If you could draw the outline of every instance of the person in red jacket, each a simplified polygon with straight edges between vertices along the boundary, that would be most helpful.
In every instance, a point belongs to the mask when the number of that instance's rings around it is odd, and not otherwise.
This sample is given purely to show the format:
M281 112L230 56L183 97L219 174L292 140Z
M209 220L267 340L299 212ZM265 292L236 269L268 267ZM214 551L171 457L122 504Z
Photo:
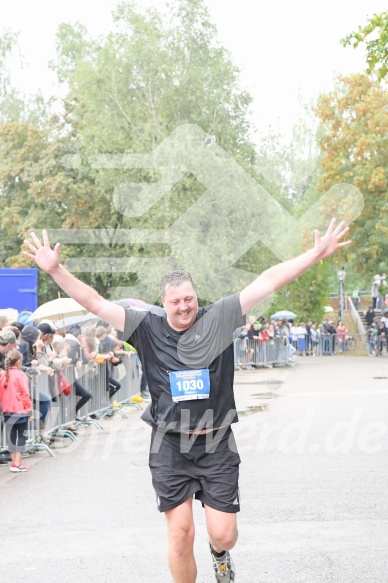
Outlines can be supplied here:
M25 450L26 438L26 433L28 425L28 418L32 419L32 404L30 396L28 377L21 369L22 363L22 356L19 351L13 350L8 353L5 363L5 371L0 374L0 403L6 427L7 443L12 462L10 471L17 473L28 471L28 468L22 464L22 454Z

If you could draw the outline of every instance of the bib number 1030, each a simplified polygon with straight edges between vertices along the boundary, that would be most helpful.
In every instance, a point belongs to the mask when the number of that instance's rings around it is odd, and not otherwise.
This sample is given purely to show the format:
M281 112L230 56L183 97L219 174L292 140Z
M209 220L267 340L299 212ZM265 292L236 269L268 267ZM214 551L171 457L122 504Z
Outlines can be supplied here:
M210 377L208 369L200 369L198 370L174 371L169 373L172 400L175 402L190 400L203 399L209 398L210 390Z
M204 383L201 378L196 380L194 379L191 380L177 381L177 386L179 391L186 392L191 390L195 391L199 391L203 390L204 386Z

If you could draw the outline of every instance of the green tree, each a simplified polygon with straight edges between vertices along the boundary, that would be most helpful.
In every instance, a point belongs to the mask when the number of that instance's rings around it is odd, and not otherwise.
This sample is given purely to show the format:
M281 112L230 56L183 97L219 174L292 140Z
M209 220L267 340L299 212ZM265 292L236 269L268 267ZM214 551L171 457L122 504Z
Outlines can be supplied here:
M134 218L127 216L115 203L113 196L116 187L130 180L153 182L157 177L158 172L145 169L130 172L121 168L92 170L88 162L94 154L121 154L149 152L183 124L195 124L208 133L209 139L218 144L245 168L251 168L254 157L254 148L248 137L250 96L239 87L239 73L226 50L217 42L215 26L211 23L205 4L202 0L181 0L172 3L168 15L152 10L141 12L131 1L120 4L114 14L115 28L103 39L91 39L80 25L61 25L58 34L58 59L55 65L60 80L68 87L66 102L66 121L73 129L72 151L78 154L82 161L81 168L93 177L95 206L101 209L95 216L95 228L108 228L114 230L136 228L169 228L200 197L204 189L195 177L188 174L142 216ZM101 274L103 280L110 279L109 288L111 292L122 281L123 275ZM218 221L218 232L227 232L228 217L215 215ZM148 255L152 250L143 245L128 249L132 254ZM110 257L120 257L123 253L122 245L110 245L109 250ZM205 231L210 215L195 215ZM192 259L196 258L195 248L198 242L193 241ZM230 207L230 221L236 203ZM84 214L76 219L87 222ZM182 257L182 264L187 263L187 257ZM218 244L222 253L222 240Z
M294 312L297 316L297 321L307 321L311 319L320 322L323 316L323 307L327 302L329 290L331 265L329 261L325 261L317 264L295 281L278 291L270 310L265 314L269 317L277 311L286 309Z
M321 97L317 109L317 113L321 121L319 136L319 143L321 150L321 169L320 188L326 190L336 184L343 182L353 184L362 192L364 199L364 208L362 214L351 226L351 236L353 244L346 252L337 255L335 261L340 262L352 262L361 276L386 269L388 222L388 151L387 146L388 124L388 92L377 82L365 75L358 75L339 78L333 91Z
M92 184L87 177L81 180L78 172L64 168L61 162L63 156L68 150L68 139L58 136L58 126L39 128L30 123L5 123L0 129L0 197L2 208L1 220L2 236L0 240L0 258L2 265L12 267L26 266L30 264L20 253L23 241L32 229L47 228L65 228L76 221L76 217L85 212L87 216L93 217ZM41 301L46 301L56 295L58 288L48 276L41 272L39 292Z
M320 176L319 151L316 134L318 126L318 120L311 105L303 107L303 114L294 127L290 142L285 141L283 137L270 131L261 141L258 146L256 167L258 182L297 219L313 204L321 197L319 186ZM330 272L334 269L331 260L318 264L293 283L278 291L270 308L266 312L267 318L279 310L290 310L296 313L299 321L313 319L320 321L323 315L323 307L326 303L331 284ZM278 262L278 258L272 256L264 248L262 261L264 268ZM252 266L259 251L256 247L245 259L250 261ZM289 236L289 233L282 233L275 221L272 227L280 237ZM249 262L245 262L249 270ZM316 225L310 225L312 230Z
M360 45L364 46L366 51L367 71L368 74L376 73L378 80L384 79L388 72L388 11L383 13L374 15L370 18L365 26L359 26L358 30L353 32L348 35L341 41L344 46L352 45L355 49Z
M217 143L252 176L256 175L257 155L250 138L249 113L251 98L240 86L238 70L227 51L218 43L216 31L203 0L174 0L165 13L154 10L141 11L133 2L121 2L114 14L114 28L103 38L92 38L81 24L61 24L57 38L58 59L52 65L66 91L62 113L50 116L50 104L40 101L41 113L30 106L28 113L14 119L4 119L0 132L0 190L5 211L1 224L7 235L0 247L0 255L5 265L23 264L19 251L23 239L32 228L62 229L62 234L75 229L95 229L104 234L101 241L91 237L82 244L73 239L64 241L63 257L73 259L73 269L81 268L81 261L90 258L91 267L80 276L106 296L137 281L136 271L114 271L114 260L125 261L130 256L144 259L157 257L168 258L169 248L161 233L173 225L178 236L185 237L187 225L182 219L190 209L190 219L202 227L200 233L207 241L193 240L190 248L182 246L178 260L181 267L209 264L217 274L215 285L223 286L222 269L217 271L217 265L244 234L252 244L235 263L234 267L250 272L234 283L237 290L256 274L279 260L268 251L263 233L277 232L277 214L261 220L261 209L253 208L252 200L243 180L239 183L236 169L223 167L225 185L231 178L236 184L234 196L220 211L215 200L210 200L206 208L194 204L204 194L205 186L189 172L142 215L134 217L125 212L125 204L135 206L136 192L122 190L122 208L115 193L126 182L152 183L158 180L159 172L156 168L127 169L120 167L97 168L93 163L93 156L101 154L124 155L150 152L176 129L185 124L195 124L206 132L204 143L210 154ZM259 177L259 182L291 211L296 212L307 196L315 197L315 177L307 185L293 180L291 191L283 184ZM143 228L160 230L161 237L150 244L124 240L122 234ZM289 150L284 174L304 163L304 156L299 155L303 131L299 128L294 147ZM43 275L40 301L51 299L57 290ZM109 269L99 270L98 258L102 258Z
M7 210L2 217L2 229L9 236L0 251L4 264L13 265L24 263L18 253L22 240L30 230L44 227L68 229L93 228L113 232L134 227L167 228L205 191L193 176L187 175L143 217L134 219L126 217L114 203L112 194L116 186L129 180L151 181L155 179L155 171L94 170L89 162L90 156L97 154L116 154L148 152L182 123L196 123L243 164L248 167L255 151L247 138L249 95L239 89L237 69L226 52L217 42L215 27L211 24L204 2L197 0L186 0L173 3L169 14L163 16L153 9L143 13L131 1L120 4L114 15L115 29L103 39L90 39L86 29L79 25L60 25L58 35L58 61L55 65L59 78L68 88L63 114L43 119L24 115L4 116L0 139L1 158L0 179L3 207ZM108 243L96 249L99 257L121 257L130 254L143 257L166 254L165 246L122 245L107 237ZM89 271L82 276L106 296L118 286L133 283L136 279L136 273L115 274L113 269L108 272ZM65 253L80 258L95 254L96 248L75 244L67 246ZM75 168L64 164L64 156L77 155L80 162ZM4 46L4 56L8 55L17 39L10 36ZM9 90L8 77L4 76L4 96Z

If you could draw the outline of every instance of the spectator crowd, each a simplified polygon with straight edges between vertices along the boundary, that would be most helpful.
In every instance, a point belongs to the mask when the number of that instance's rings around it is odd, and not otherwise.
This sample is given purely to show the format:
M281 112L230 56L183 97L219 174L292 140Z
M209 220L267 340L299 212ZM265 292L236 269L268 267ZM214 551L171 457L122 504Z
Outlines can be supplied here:
M324 356L346 351L349 338L348 330L341 320L335 323L327 317L319 324L313 320L296 322L296 320L269 320L263 316L257 319L253 315L245 325L235 332L235 359L239 368L259 368L263 366L278 366L282 364L292 363L295 355L304 356Z
M372 306L370 306L365 314L365 318L367 329L367 336L370 356L382 356L384 352L388 353L388 310L386 310L377 314Z
M115 396L121 387L122 376L113 373L114 367L119 367L132 348L124 342L118 339L116 329L103 322L81 328L77 323L67 329L58 327L53 321L46 320L36 324L26 322L24 315L12 323L4 316L0 316L0 414L0 438L5 424L8 453L0 452L0 464L11 461L11 472L28 471L22 459L26 449L25 431L33 411L39 415L39 433L36 439L49 446L56 438L54 433L46 431L47 419L53 404L73 394L74 408L73 423L67 426L67 430L76 433L79 425L88 419L84 407L93 400L94 395L78 373L85 365L89 370L104 365L103 383L110 402L114 403ZM316 321L272 320L262 317L249 316L248 323L235 331L234 339L236 367L242 369L278 366L294 363L294 356L330 356L347 350L350 334L342 321L334 322L327 316L320 324ZM388 309L379 316L376 312L379 299L378 294L366 313L367 337L371 355L382 356L384 347L388 354ZM30 395L31 380L43 374L46 379L45 390L39 389ZM372 301L377 287L380 293L385 282L385 276L375 276L372 286ZM144 400L150 400L146 379L144 373L141 377L141 395ZM352 295L355 306L359 306L360 294L356 289ZM120 371L125 374L124 366Z
M71 394L75 397L74 401L73 423L66 426L66 430L76 434L79 426L90 419L83 409L94 397L89 387L86 387L80 370L87 367L88 371L103 370L103 384L110 403L114 406L114 397L121 387L121 382L127 371L122 365L118 375L113 373L115 367L120 367L132 348L124 342L118 339L116 329L102 322L82 328L76 324L67 329L57 327L54 322L46 320L36 324L20 321L10 322L6 316L0 316L0 414L0 446L4 444L1 439L5 426L7 451L0 452L0 463L12 462L10 468L15 473L29 470L21 461L21 455L27 456L25 434L28 422L33 420L33 411L38 418L39 433L35 438L48 446L56 439L55 434L47 431L47 420L51 407L61 399L65 399ZM44 389L30 390L32 382L39 378L39 374L45 377ZM143 380L143 391L142 400L150 400L146 385ZM36 386L41 387L42 383L37 382Z
M388 353L388 295L387 276L385 273L379 274L372 276L372 282L370 295L371 299L371 304L365 313L366 333L370 356L381 356ZM358 312L360 304L360 293L357 291L357 295L352 297L355 308Z

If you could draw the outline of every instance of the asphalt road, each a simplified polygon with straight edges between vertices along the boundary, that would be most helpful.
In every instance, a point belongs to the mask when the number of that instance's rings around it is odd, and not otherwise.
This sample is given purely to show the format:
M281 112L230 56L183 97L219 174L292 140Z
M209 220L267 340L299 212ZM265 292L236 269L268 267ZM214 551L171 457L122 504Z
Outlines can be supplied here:
M296 368L238 372L236 379L237 408L243 412L235 430L242 460L240 485L242 510L239 516L239 541L233 553L237 571L237 583L388 583L388 463L388 359L347 357L301 358ZM50 583L54 581L84 583L172 583L168 568L164 517L157 512L147 464L149 429L139 418L139 414L131 409L127 419L116 418L103 421L104 429L88 428L75 444L56 450L56 459L39 452L30 457L30 472L19 475L10 474L7 467L0 466L0 582L5 583ZM197 532L195 548L198 565L197 583L213 582L203 512L199 503L194 503Z

